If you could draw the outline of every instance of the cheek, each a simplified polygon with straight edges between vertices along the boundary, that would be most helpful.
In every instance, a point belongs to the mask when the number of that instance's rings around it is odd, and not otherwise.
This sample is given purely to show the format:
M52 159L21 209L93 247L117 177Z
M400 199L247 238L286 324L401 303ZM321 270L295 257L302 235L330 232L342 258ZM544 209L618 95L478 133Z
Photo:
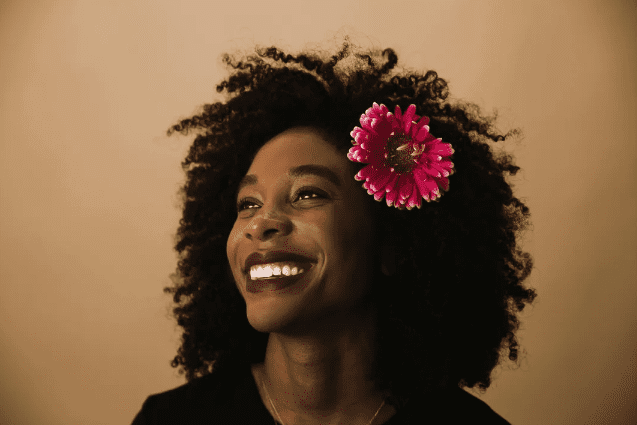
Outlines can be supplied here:
M240 239L241 232L237 227L236 222L229 234L227 242L226 249L228 260L232 263L235 258L238 243Z

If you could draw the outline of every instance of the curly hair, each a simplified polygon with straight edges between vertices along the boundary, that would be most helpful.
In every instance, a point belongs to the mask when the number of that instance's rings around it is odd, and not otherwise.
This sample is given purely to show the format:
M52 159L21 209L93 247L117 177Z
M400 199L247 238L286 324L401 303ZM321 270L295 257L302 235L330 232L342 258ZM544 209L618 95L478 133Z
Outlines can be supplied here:
M491 385L491 373L508 351L508 359L518 361L518 313L535 300L536 290L522 286L533 266L532 257L519 249L519 236L529 225L529 208L515 196L504 174L515 175L519 169L509 154L495 152L490 144L520 133L517 129L502 135L495 127L496 115L484 116L477 105L462 101L448 102L448 84L433 71L400 73L395 69L399 59L393 49L361 51L346 38L338 52L331 57L321 51L290 55L275 47L256 48L254 53L236 58L224 53L222 60L233 73L216 88L227 100L203 106L203 111L172 126L167 133L198 133L182 165L187 178L180 192L184 211L174 243L180 257L176 273L171 276L174 285L163 289L174 297L173 313L183 331L179 351L170 364L189 380L215 372L236 361L261 362L264 358L268 335L252 329L245 315L246 305L235 283L226 254L226 243L236 218L235 197L240 179L246 174L258 150L272 137L291 127L304 125L320 129L345 156L352 144L349 135L363 112L375 102L404 109L415 103L419 114L429 116L431 133L453 146L455 174L450 177L450 191L434 201L412 210L390 208L370 197L376 219L390 226L395 243L396 273L389 277L379 277L372 292L380 314L375 378L382 389L392 394L389 402L400 408L414 394L453 386L478 387L482 393Z

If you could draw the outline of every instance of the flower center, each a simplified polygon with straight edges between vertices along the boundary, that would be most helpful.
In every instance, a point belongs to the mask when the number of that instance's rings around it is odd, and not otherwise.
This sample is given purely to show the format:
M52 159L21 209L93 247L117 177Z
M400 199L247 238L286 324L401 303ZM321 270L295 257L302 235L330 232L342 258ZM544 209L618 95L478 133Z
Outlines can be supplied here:
M417 157L422 154L422 150L418 149L416 145L412 143L412 139L404 133L400 133L396 134L394 131L389 137L386 147L385 160L384 165L396 172L402 174L411 172L417 162Z

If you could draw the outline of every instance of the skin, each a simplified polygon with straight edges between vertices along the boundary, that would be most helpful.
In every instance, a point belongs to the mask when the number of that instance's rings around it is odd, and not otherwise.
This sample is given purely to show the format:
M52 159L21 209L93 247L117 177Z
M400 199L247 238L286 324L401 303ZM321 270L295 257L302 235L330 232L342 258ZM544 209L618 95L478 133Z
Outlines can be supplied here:
M274 418L280 417L286 425L313 424L368 424L385 398L370 377L375 348L376 310L366 298L374 274L378 272L384 240L376 240L367 191L352 177L356 174L352 163L310 127L297 127L277 135L259 150L247 174L258 175L258 184L241 189L237 199L247 197L249 202L239 214L227 241L227 254L237 286L246 302L247 319L257 331L270 333L264 363L252 365L252 372L264 404ZM264 253L269 250L281 250L297 252L316 258L317 262L301 284L279 290L266 290L252 294L245 289L247 279L242 270L246 257L255 250ZM327 166L338 175L342 183L340 187L321 177L310 175L293 178L286 173L292 166L315 164ZM396 412L387 402L372 423L381 425ZM296 193L303 186L317 188L316 193ZM278 412L277 416L264 390L264 385Z

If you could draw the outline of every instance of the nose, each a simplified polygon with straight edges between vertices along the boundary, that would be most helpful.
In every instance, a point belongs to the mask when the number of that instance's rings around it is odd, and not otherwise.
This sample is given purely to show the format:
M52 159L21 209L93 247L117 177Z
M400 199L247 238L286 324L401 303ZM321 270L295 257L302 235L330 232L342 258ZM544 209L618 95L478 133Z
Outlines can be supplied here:
M279 214L276 214L271 211L264 213L262 209L253 218L245 229L245 237L250 240L267 241L274 237L288 235L291 229L291 224L288 218Z

